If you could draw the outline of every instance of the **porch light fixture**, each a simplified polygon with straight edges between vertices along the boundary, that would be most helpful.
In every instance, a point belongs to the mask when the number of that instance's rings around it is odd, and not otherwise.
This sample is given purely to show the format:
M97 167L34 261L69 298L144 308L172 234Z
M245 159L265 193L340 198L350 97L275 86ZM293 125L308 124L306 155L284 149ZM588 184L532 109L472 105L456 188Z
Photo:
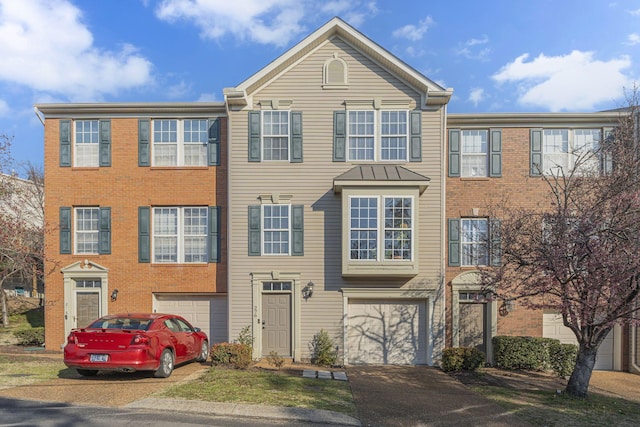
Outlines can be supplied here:
M117 300L118 292L119 292L118 289L114 289L110 297L112 302Z
M311 281L309 281L306 286L302 289L302 295L304 299L306 299L310 298L313 294L314 283Z

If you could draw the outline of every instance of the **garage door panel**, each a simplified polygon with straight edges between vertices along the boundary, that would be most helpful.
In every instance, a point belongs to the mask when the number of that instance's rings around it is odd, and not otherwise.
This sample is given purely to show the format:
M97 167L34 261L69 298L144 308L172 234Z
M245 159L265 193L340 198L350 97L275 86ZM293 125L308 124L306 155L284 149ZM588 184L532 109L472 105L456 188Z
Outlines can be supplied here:
M182 316L194 326L200 328L206 333L211 343L226 341L226 331L227 327L226 318L226 301L224 297L216 297L201 295L156 295L156 312L176 314Z
M399 302L357 301L349 304L348 330L347 339L349 364L426 364L427 345L426 308L425 302L407 301Z
M543 313L543 337L548 338L554 338L565 344L577 344L577 340L572 330L563 324L562 316L556 313ZM614 359L614 335L611 330L599 347L594 368L596 370L612 370Z

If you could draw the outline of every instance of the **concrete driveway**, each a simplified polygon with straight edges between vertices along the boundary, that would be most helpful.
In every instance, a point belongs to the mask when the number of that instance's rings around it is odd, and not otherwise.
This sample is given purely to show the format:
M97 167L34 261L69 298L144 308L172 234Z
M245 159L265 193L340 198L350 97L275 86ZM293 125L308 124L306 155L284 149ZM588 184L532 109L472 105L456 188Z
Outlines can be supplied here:
M508 413L498 405L475 393L450 376L435 368L415 366L362 366L346 368L359 418L363 426L460 426L464 425L506 427L528 426L531 425Z
M60 378L35 384L0 390L0 396L10 398L92 405L114 407L119 407L138 400L143 399L174 384L199 376L201 372L209 368L209 365L194 362L189 364L176 367L172 374L169 378L154 378L152 374L143 372L128 374L111 372L101 373L95 377L83 377L76 373L70 378Z

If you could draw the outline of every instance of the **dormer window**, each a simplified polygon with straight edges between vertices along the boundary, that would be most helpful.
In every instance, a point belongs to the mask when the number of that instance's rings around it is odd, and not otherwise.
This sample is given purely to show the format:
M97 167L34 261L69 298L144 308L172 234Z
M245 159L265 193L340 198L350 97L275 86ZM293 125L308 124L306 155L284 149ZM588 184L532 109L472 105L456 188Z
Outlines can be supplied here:
M337 53L334 53L333 57L326 61L323 67L323 88L327 89L346 88L348 84L348 68L345 61L337 56Z

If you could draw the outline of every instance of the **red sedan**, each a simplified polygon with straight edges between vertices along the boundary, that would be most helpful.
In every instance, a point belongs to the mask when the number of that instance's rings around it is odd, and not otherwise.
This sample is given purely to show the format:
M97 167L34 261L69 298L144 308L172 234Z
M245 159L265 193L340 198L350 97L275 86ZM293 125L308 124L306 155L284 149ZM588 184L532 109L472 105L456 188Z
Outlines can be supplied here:
M153 371L155 376L165 378L170 376L176 364L181 364L195 360L201 362L206 361L209 355L209 342L206 334L193 326L183 318L175 315L154 313L149 314L133 313L109 315L99 318L87 327L74 329L70 332L64 350L64 362L67 367L75 368L81 376L94 376L101 370L126 372L145 371Z

